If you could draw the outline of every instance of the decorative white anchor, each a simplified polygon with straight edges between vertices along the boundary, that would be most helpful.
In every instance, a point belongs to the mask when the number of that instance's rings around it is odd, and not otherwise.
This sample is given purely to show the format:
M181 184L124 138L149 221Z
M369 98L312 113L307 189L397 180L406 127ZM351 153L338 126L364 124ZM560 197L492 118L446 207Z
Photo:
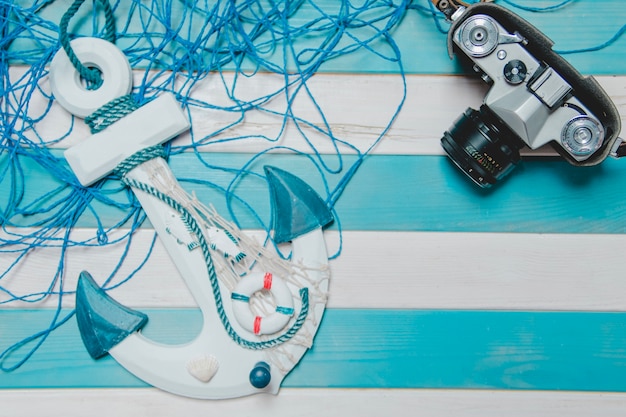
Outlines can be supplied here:
M198 336L191 342L180 345L163 345L147 339L140 331L148 319L145 314L122 306L106 294L86 271L81 274L76 293L76 315L82 339L89 353L95 358L108 354L133 374L154 386L179 395L211 399L238 397L261 392L277 393L283 379L307 351L317 330L325 308L325 294L328 288L328 262L322 227L332 221L332 216L323 200L302 180L277 168L265 167L273 210L274 239L277 243L292 242L291 273L266 271L249 273L230 286L219 280L210 255L208 237L215 236L193 204L194 199L183 191L163 158L157 157L137 162L126 171L124 181L132 188L202 312L203 326ZM158 146L189 128L189 122L171 94L163 94L65 152L65 157L81 183L87 186L107 175L134 155ZM76 55L84 65L98 68L103 73L103 84L96 90L87 90L62 48L50 65L50 80L54 96L65 109L80 117L85 117L112 100L130 93L132 86L132 73L126 56L111 43L97 38L79 38L70 43ZM274 310L262 314L251 307L255 298L269 298Z

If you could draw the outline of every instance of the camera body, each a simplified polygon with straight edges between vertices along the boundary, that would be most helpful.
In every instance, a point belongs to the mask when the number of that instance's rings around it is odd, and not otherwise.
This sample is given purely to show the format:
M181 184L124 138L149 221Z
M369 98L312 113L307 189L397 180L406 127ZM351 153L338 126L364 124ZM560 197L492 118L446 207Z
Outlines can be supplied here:
M610 98L592 77L583 77L566 61L551 49L552 41L523 19L504 8L490 3L476 3L456 14L448 36L448 50L466 57L483 79L491 85L479 110L467 109L444 134L441 141L443 148L458 167L480 186L488 188L510 172L520 160L519 150L525 147L536 149L549 143L572 165L594 165L604 160L617 144L621 118Z

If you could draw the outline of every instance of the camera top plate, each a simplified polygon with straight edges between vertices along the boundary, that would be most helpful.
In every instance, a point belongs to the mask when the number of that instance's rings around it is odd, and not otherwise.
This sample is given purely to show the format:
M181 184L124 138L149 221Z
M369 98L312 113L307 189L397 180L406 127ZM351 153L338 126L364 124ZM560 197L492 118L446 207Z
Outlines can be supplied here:
M552 50L553 41L531 24L516 14L501 6L491 3L475 3L470 5L461 13L456 14L448 35L448 50L451 57L458 52L465 54L454 42L453 37L457 30L470 17L480 14L489 16L496 20L500 25L510 33L517 33L525 39L524 48L537 60L546 64L557 72L572 88L573 93L600 121L604 130L605 137L602 145L593 155L582 161L577 160L558 146L553 146L567 161L574 165L595 165L603 161L609 155L617 140L621 127L621 121L618 111L610 98L597 81L592 76L582 76L568 61Z

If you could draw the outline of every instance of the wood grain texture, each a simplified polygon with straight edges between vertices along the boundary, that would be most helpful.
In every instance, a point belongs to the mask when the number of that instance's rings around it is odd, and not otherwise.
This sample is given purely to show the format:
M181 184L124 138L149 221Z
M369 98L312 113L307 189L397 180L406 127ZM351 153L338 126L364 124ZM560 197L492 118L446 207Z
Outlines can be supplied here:
M445 54L445 36L435 31L430 16L410 10L395 34L406 72L406 99L401 112L336 205L344 230L341 257L332 261L330 311L322 326L319 341L277 397L262 396L215 402L187 400L148 388L109 388L122 385L144 386L108 359L97 366L87 357L71 321L51 337L29 365L15 373L0 373L0 415L15 416L152 416L226 414L282 417L296 415L359 416L553 416L624 415L625 394L594 390L626 391L623 380L626 312L623 247L626 234L623 161L608 161L597 168L578 170L552 159L526 160L499 190L478 191L451 167L438 144L441 134L466 107L479 105L487 87L476 79L458 75L463 70ZM302 95L292 104L297 114L365 151L378 139L405 95L397 64L373 59L367 50L329 62L307 84L329 124L325 125L310 97ZM245 122L212 136L240 115L222 111L193 108L194 140L206 139L200 150L230 167L240 168L254 153L281 146L311 154L311 143L329 161L336 162L334 144L314 129L305 129L306 139L291 126L279 137L282 120L259 111L247 112ZM153 330L156 338L191 337L197 326L193 300L158 240L149 261L130 281L110 292L126 304L148 310L165 331ZM561 51L604 43L623 25L624 7L616 0L600 2L578 1L554 13L521 13L554 40ZM626 61L621 58L626 38L603 50L566 56L581 72L596 74L622 113L626 114ZM56 298L31 304L18 303L0 306L0 350L49 323ZM58 249L39 250L0 282L20 294L44 291L59 262ZM71 292L80 269L94 270L100 282L112 273L123 248L118 246L70 249L63 288ZM131 251L114 282L124 279L143 262L154 236L148 225L136 232ZM225 84L211 76L196 89L196 98L220 105L230 104L224 90L232 86L232 74L225 73ZM45 142L68 131L72 120L54 104L49 115L36 125ZM267 160L294 171L322 189L317 171L278 148ZM265 73L240 81L239 89L253 97L280 89L281 79ZM265 188L251 183L237 189L267 218ZM30 167L28 199L51 185L39 167ZM183 156L171 159L177 175L194 177L201 169ZM88 136L86 127L79 121L70 135L54 148L64 149ZM41 17L56 21L72 1L58 0ZM223 195L198 192L203 201L214 203L222 214L227 213ZM83 10L73 33L91 33L88 12ZM37 118L48 105L40 96L29 103L30 116ZM93 234L93 219L86 219L74 233L82 238ZM340 246L336 226L326 233L331 253ZM247 229L260 227L236 207L234 211ZM14 261L14 254L0 253L1 269ZM10 47L29 49L33 44L26 36ZM266 108L284 112L284 100L273 100ZM211 172L211 179L226 185L232 178ZM121 213L103 211L105 223L111 224ZM145 61L136 63L135 79L142 78ZM338 3L324 0L319 3L332 12ZM115 11L122 17L128 10L122 1ZM18 77L25 69L11 66L12 77ZM68 309L74 305L70 294L61 303ZM175 144L190 144L190 137L184 134ZM310 18L313 11L305 7L300 19ZM45 78L39 83L44 92L50 92ZM0 203L8 190L0 183ZM554 156L549 149L533 155ZM251 136L245 143L230 139ZM342 154L355 153L340 145ZM330 176L331 187L339 178ZM529 1L530 6L547 2Z
M518 1L522 8L513 7L508 1L500 3L528 20L555 42L555 50L564 51L594 47L611 39L621 28L624 14L620 0L592 1L575 1L550 13L534 13L523 8L554 6L556 3L539 0ZM446 48L446 35L437 30L430 14L415 10L408 10L393 32L393 47L399 52L404 69L410 73L451 73L460 71L458 64L448 58ZM343 72L397 73L399 69L394 52L387 39L369 45L374 51L361 47L355 52L329 60L322 65L320 72ZM164 29L159 19L149 19L151 9L134 8L132 16L129 12L132 7L131 3L118 2L114 11L119 24L134 36L121 37L115 42L123 49L132 48L150 50L155 46L141 36L145 32L155 38L157 44L163 39ZM566 56L581 73L610 74L626 74L626 63L615 57L622 51L626 41L622 38L605 49ZM317 0L310 3L304 3L291 18L293 22L302 23L318 19L325 24L332 24L341 13L340 4L333 0ZM153 11L174 27L181 26L184 33L192 39L206 32L203 18L190 19L176 3L165 3ZM91 10L85 7L78 12L72 23L72 33L83 35L93 34ZM62 15L72 2L68 0L57 0L53 7L46 7L40 13L41 18L54 22L60 21ZM297 52L312 48L319 48L328 33L323 32L316 36L298 37L293 46ZM12 50L39 50L39 46L29 37L21 37L11 45ZM163 49L157 66L168 65L175 51L176 43L160 45ZM351 34L360 40L369 38L374 33L367 28L353 28ZM280 51L271 51L275 54L262 53L262 58L281 64L283 57ZM149 55L132 63L137 67L156 66ZM243 68L257 70L253 63L243 61ZM55 39L57 34L45 27L43 33ZM18 0L18 4L30 4L28 0ZM428 8L428 3L424 1L418 4ZM353 44L353 39L346 39L346 43ZM382 59L377 54L383 55L386 59Z
M348 390L326 389L283 389L278 396L257 396L233 400L212 402L184 399L153 389L108 389L104 390L88 389L44 390L29 391L23 390L1 390L0 397L4 412L13 417L29 417L43 412L50 417L77 417L107 415L141 417L167 417L184 413L188 416L225 415L268 417L315 417L322 413L328 417L343 417L357 413L362 417L379 417L385 415L404 417L422 416L427 417L500 417L504 414L510 417L552 417L556 416L587 417L601 412L605 417L621 417L626 406L626 394L606 393L469 390L414 390L354 389Z
M400 104L402 108L381 142L372 150L376 154L405 155L444 155L439 141L442 134L466 108L479 106L489 86L474 77L449 75L406 75L405 83L399 74L349 74L319 73L305 83L310 93L296 96L290 105L296 115L316 127L326 129L339 139L344 139L364 153L383 133ZM204 108L191 106L189 110L193 121L193 141L205 143L198 149L209 152L237 152L254 153L273 148L275 152L289 152L285 148L311 153L313 146L320 154L334 154L338 145L341 153L355 153L349 147L332 142L329 137L305 125L301 126L309 143L293 125L283 126L283 118L258 110L246 111L245 122L228 127L241 117L241 113L224 111L219 109L234 104L229 95L235 81L232 73L225 73L222 77L209 77L202 80L192 94L192 98L210 103L218 108ZM69 133L62 141L53 143L52 147L67 148L90 136L87 126L77 118L72 126L72 120L57 103L52 103L49 116L36 123L44 141L55 139L63 134ZM244 100L272 93L284 86L284 79L276 74L260 73L250 78L236 79L237 91L243 92L239 97ZM597 80L613 100L621 114L626 114L626 76L596 76ZM29 106L29 111L33 118L48 110L48 100L42 95L35 95ZM284 113L287 106L285 97L280 96L263 106L267 110ZM184 133L173 141L174 145L191 144L191 133ZM24 73L25 67L10 67L11 78L17 79ZM146 75L137 69L134 73L136 85ZM41 83L42 90L48 94L49 86L45 77ZM557 155L554 151L545 148L539 155ZM312 103L311 97L315 99L319 108Z
M537 234L349 231L344 233L342 254L330 262L331 278L328 306L332 308L451 309L598 311L626 311L626 280L621 278L626 267L623 251L626 241L625 234ZM137 308L193 308L196 304L161 243L157 239L148 262L128 282L109 292L122 303ZM113 272L125 246L119 244L105 247L76 247L69 250L65 262L64 289L73 292L79 273L86 268L98 282L103 282ZM58 249L49 248L32 253L26 262L3 279L3 285L19 296L44 291L57 268ZM136 270L150 249L154 236L153 230L143 229L136 232L126 261L110 285L114 286ZM33 305L25 302L6 303L3 308L56 307L57 298L51 297ZM330 253L339 248L339 234L331 231L325 234ZM74 232L74 238L84 240L94 235L95 230L79 229ZM63 298L63 307L74 307L74 298L71 294ZM1 256L0 267L4 269L13 258ZM247 232L260 241L264 235L259 231Z
M445 156L372 155L362 162L335 206L336 216L345 230L482 232L563 233L624 233L626 229L626 208L623 195L616 190L626 189L626 164L611 158L596 166L580 168L558 159L525 161L494 189L478 189ZM200 154L186 153L172 156L168 163L184 188L206 205L213 205L220 214L245 229L267 228L270 217L269 192L264 177L257 175L238 175L244 165L249 172L261 174L264 165L272 165L289 171L305 180L326 200L340 188L348 167L358 163L353 155L341 158L345 168L337 174L326 172L323 178L315 161L303 155L266 154L251 161L251 154L207 153ZM66 187L62 192L67 194L72 190L63 181L53 177L31 160L23 158L20 162L30 181L24 196L24 204L47 195L49 190ZM89 203L93 213L87 212L77 220L76 227L96 227L98 223L108 226L117 225L126 218L127 212L114 206L94 200ZM104 185L108 198L126 206L130 204L128 194L116 179ZM36 214L24 217L14 216L11 220L15 225L26 226L41 219L41 215ZM10 181L8 185L0 190L0 198L10 195ZM335 157L329 157L328 163L339 163ZM206 168L206 163L223 168ZM403 193L403 198L397 198L399 191ZM0 163L7 157L0 155Z
M395 388L579 390L586 391L613 391L626 392L626 382L623 377L626 355L623 347L626 343L626 313L609 313L509 311L441 310L327 309L313 346L283 382L282 387L301 388ZM0 388L81 388L146 387L145 383L130 374L110 356L94 361L83 348L75 320L71 320L51 333L46 342L26 364L9 374L0 374ZM148 337L162 343L176 344L191 341L202 326L200 311L185 309L142 309L151 318L143 333ZM0 333L5 344L42 330L41 325L53 319L53 310L8 310L0 312ZM28 351L26 347L4 359L3 366L10 366ZM71 313L63 310L61 318Z

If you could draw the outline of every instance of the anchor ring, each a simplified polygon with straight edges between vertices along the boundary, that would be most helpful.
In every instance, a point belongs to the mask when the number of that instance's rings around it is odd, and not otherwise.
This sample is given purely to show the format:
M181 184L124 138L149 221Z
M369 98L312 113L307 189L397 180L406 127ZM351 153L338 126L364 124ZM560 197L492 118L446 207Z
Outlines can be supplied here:
M132 71L128 60L122 51L113 44L103 39L91 37L73 39L70 44L77 57L85 67L96 67L102 74L103 84L95 90L88 90L84 84L79 73L70 61L65 51L61 48L54 57L49 67L49 77L52 93L61 106L76 116L84 118L112 100L130 93L132 86Z
M252 274L242 279L237 286L231 295L233 303L233 312L237 321L244 329L257 335L267 335L276 333L285 327L294 313L294 308L293 299L290 291L283 280L274 276L269 271L264 274L256 273ZM252 296L257 292L262 290L269 291L272 295L276 303L276 307L274 312L266 316L255 315L251 310L249 303Z

